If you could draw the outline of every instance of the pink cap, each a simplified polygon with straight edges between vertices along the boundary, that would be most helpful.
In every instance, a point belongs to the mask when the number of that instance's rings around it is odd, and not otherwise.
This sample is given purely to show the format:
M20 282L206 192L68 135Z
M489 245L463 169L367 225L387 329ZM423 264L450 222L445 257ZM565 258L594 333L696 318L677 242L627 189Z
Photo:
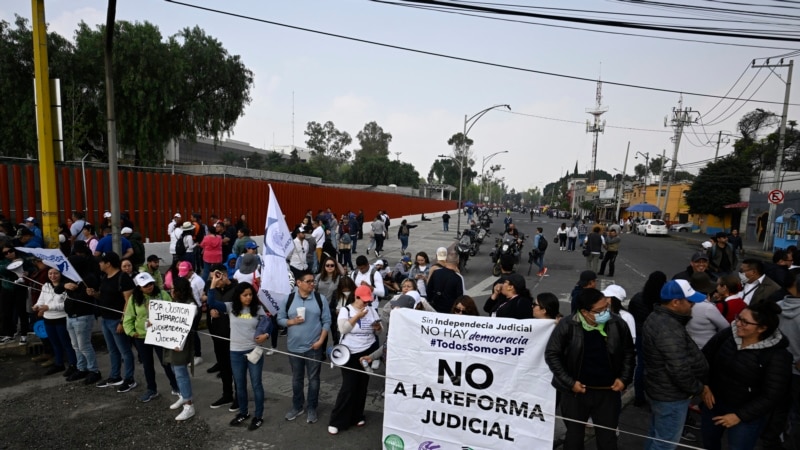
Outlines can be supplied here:
M192 264L186 261L179 263L178 268L178 274L180 277L184 277L192 271Z

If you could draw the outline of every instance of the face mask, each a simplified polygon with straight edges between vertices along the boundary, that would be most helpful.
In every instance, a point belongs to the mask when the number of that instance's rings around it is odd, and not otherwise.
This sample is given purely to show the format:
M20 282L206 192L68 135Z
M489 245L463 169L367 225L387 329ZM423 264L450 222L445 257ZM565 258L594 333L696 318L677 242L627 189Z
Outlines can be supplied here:
M594 314L596 324L602 324L607 323L610 319L611 318L611 314L609 310L605 310L604 312L598 314Z
M349 291L342 291L342 296L346 297L350 297L349 296L351 292Z
M738 273L740 281L743 285L748 283L748 282L747 278L743 272L740 272Z

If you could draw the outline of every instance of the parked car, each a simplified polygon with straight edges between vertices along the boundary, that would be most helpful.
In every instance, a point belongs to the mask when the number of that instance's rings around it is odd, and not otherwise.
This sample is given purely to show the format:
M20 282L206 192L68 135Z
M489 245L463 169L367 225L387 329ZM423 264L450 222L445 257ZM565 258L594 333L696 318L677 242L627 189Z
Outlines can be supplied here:
M692 222L686 222L688 223L684 223L674 224L669 227L669 231L686 232L691 232L691 231L693 227L694 226Z
M638 225L637 229L638 233L645 236L654 235L668 235L668 229L665 222L659 219L646 219Z

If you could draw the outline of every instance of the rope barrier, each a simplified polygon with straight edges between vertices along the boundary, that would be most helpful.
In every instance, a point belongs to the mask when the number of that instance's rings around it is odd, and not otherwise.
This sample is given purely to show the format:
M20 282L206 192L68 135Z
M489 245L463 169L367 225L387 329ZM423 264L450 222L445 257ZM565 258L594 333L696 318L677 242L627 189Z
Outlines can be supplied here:
M599 425L598 424L569 418L553 413L542 411L542 415L562 420L602 429L639 438L647 439L674 445L678 447L693 450L703 450L703 448L657 438L617 428L612 428ZM374 372L367 372L360 369L355 369L345 366L337 366L339 369L359 372L363 372L370 376L404 383L413 383L413 380L405 380ZM263 350L270 351L290 357L303 359L308 361L321 363L320 360L280 350L276 348L270 348L260 345L255 345ZM231 342L230 338L216 335L207 331L195 330L197 334L204 335L214 339L219 339ZM67 296L70 300L94 306L123 314L124 312ZM24 278L43 287L43 284L35 280L25 277ZM450 393L454 392L447 389L436 389L441 392ZM30 286L24 285L28 288L43 292L43 290Z

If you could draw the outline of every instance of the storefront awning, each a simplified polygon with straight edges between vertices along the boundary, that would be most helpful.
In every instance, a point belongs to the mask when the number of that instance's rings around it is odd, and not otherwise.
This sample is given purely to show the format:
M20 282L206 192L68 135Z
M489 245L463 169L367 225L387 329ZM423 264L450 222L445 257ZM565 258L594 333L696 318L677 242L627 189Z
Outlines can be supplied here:
M749 202L738 202L736 203L735 203L724 205L724 208L729 209L743 208L747 208L749 206Z

